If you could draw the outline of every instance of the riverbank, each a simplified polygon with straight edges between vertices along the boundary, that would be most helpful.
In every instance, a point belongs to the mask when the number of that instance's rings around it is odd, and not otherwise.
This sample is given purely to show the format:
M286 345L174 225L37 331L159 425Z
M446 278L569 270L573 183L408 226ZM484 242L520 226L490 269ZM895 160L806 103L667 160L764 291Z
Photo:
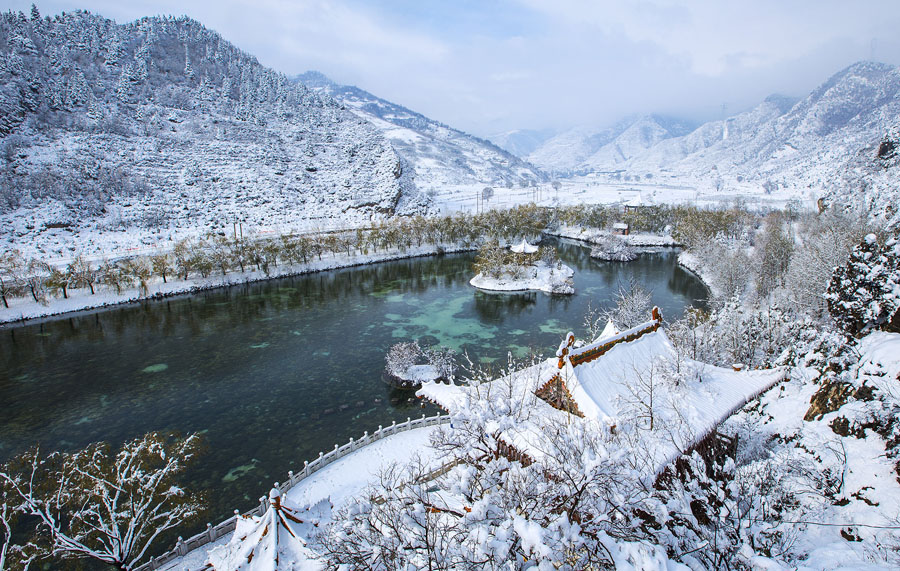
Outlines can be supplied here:
M620 237L626 245L644 251L656 251L660 248L682 247L672 236L663 236L647 233L633 233ZM592 228L584 228L579 226L561 225L556 229L544 231L549 235L575 240L593 245L612 235L609 231Z
M677 261L680 266L694 275L709 290L711 298L721 298L722 291L716 284L712 273L709 268L705 267L702 263L699 257L692 253L685 250L679 253Z
M149 300L192 294L198 292L274 279L403 259L476 250L475 246L442 244L407 248L367 254L332 254L323 259L301 264L270 266L268 271L254 270L202 277L192 277L186 280L172 279L166 282L156 276L147 283L147 291L143 292L137 287L122 288L121 292L99 291L92 295L87 288L70 288L67 298L52 298L44 305L28 297L9 298L9 308L0 307L0 327L45 318L55 317L71 313L101 309ZM681 246L672 237L649 234L632 234L622 237L628 246L645 253L658 252ZM608 231L564 225L552 231L544 231L548 235L593 245L610 235ZM710 292L715 293L711 279L700 271L697 259L682 251L678 263L698 276ZM473 286L496 291L517 291L542 288L508 288Z
M268 272L253 270L206 277L192 277L186 280L169 279L168 283L156 277L147 283L148 292L142 293L138 287L123 288L121 292L109 291L98 291L93 295L88 288L68 289L68 298L51 298L46 305L36 302L29 297L9 298L9 308L0 307L0 327L7 325L83 311L101 309L120 305L195 293L203 291L273 279L367 265L381 262L443 254L473 251L474 247L454 245L425 246L367 254L338 254L303 264L271 266Z

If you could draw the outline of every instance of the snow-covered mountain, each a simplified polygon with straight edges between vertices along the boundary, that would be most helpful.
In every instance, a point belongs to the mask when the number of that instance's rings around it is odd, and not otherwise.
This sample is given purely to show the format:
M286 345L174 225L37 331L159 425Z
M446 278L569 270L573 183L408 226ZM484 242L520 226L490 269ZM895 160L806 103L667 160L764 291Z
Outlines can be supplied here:
M619 170L622 164L660 141L689 133L694 126L689 122L659 115L646 115L626 118L605 129L597 129L586 127L576 127L551 138L528 155L528 160L543 169L557 173L589 172L597 170Z
M482 184L488 185L529 184L546 180L546 176L532 165L491 143L450 127L397 104L385 100L357 87L337 84L318 72L313 71L297 76L297 80L317 92L323 92L341 103L348 109L377 127L391 143L396 151L413 167L413 181L420 191L435 190L449 185Z
M558 133L552 129L518 129L495 134L488 137L489 140L503 149L519 157L526 157L537 149L550 138Z
M677 137L677 130L644 118L623 128L621 124L600 133L583 130L569 131L549 141L529 157L536 164L550 170L554 162L570 173L596 173L620 171L639 176L653 175L654 180L677 181L728 192L747 190L772 191L778 189L792 195L872 208L886 218L897 217L900 182L900 170L893 155L882 149L883 143L893 141L900 145L900 70L892 65L861 61L837 73L801 100L778 95L770 96L756 107L723 120L709 122Z
M407 164L378 129L325 94L312 91L261 64L197 22L186 18L155 17L122 24L82 11L44 19L34 10L30 18L14 11L0 15L0 215L0 239L12 246L35 243L49 258L106 241L108 246L135 246L159 243L185 234L221 231L237 220L252 228L280 228L354 223L422 208Z

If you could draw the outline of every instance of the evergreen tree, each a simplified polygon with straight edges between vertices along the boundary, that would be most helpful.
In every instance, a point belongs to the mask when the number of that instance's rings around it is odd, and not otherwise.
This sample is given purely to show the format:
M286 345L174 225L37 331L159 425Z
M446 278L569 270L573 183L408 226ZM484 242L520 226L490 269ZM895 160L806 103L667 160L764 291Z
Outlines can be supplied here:
M825 295L829 312L840 328L853 335L864 333L874 328L896 327L896 315L900 306L900 246L894 238L881 244L875 234L868 234L853 251L847 263L835 269Z

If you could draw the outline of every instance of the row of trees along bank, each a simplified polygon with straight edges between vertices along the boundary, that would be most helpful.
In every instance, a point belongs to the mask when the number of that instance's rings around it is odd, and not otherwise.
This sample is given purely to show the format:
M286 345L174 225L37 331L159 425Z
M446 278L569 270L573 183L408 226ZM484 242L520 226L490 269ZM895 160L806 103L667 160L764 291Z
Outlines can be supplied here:
M690 206L654 206L623 212L618 206L580 205L552 208L528 204L505 210L493 210L476 214L457 213L449 216L430 218L419 216L389 220L372 227L340 232L297 235L291 233L275 238L262 238L251 235L241 238L212 233L198 239L184 239L176 243L172 251L154 255L92 260L79 254L65 266L53 265L39 258L26 259L16 248L0 253L0 298L8 309L11 297L31 297L35 302L47 304L52 297L68 298L70 289L89 290L92 295L102 288L121 294L126 288L137 287L142 295L149 295L149 282L156 277L166 283L171 279L207 278L217 273L261 271L267 274L280 263L293 266L337 255L367 255L390 251L403 253L414 247L430 246L437 249L448 246L474 248L489 240L512 240L535 235L563 224L588 228L608 229L614 222L625 221L633 231L659 233L669 229L677 240L686 244L701 243L709 236L723 233L736 234L756 217L742 208L702 209Z

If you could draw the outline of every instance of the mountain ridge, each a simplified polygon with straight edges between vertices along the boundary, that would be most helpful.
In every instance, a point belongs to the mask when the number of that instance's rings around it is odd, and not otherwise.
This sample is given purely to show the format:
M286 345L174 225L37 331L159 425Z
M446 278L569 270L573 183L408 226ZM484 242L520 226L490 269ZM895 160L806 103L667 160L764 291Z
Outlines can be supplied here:
M310 71L293 78L309 88L327 94L378 127L394 148L414 169L414 178L417 188L426 192L448 185L484 184L499 185L530 185L548 180L546 175L534 166L489 141L464 132L354 86L338 84L319 71Z
M622 122L600 133L615 135L588 155L584 128L573 130L554 138L564 144L549 149L557 156L567 154L574 160L557 171L562 175L624 172L636 176L693 184L700 190L718 192L771 191L778 190L802 199L824 198L826 203L848 204L886 218L896 217L896 208L891 214L888 207L897 201L898 169L879 161L877 150L883 141L894 139L900 119L900 68L887 64L861 61L839 70L801 99L773 93L753 108L724 119L706 122L685 134L668 136L664 130L648 131L653 125L643 125L647 135L643 140L631 133L631 141L624 145L619 139L628 139L628 128L643 121L639 119L622 129ZM531 155L537 165L546 165L546 145Z

